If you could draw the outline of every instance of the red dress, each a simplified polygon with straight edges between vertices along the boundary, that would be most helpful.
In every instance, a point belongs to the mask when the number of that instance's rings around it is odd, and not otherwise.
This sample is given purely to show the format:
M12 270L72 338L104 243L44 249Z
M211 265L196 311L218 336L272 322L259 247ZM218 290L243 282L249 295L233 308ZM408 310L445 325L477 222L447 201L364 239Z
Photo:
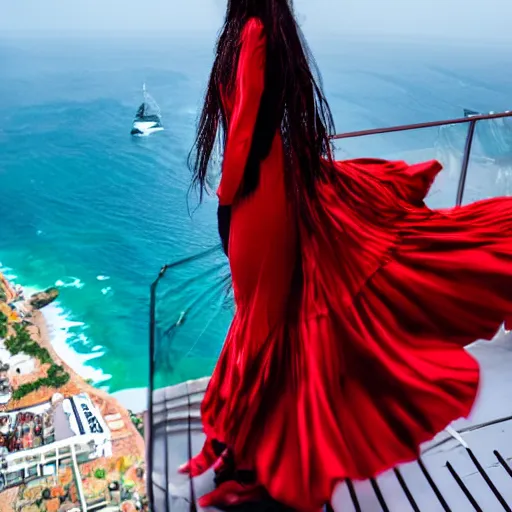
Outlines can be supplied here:
M454 420L469 415L479 386L479 366L463 347L479 338L491 339L512 308L512 198L497 198L447 210L430 210L423 201L441 166L436 160L411 166L403 162L365 159L336 162L337 176L331 184L319 185L316 231L309 235L291 209L285 193L283 157L280 135L276 134L271 153L262 164L258 190L247 199L237 199L264 83L265 39L261 23L252 19L244 28L234 96L224 100L230 123L218 196L221 204L232 204L229 254L236 305L235 316L203 402L202 419L208 439L218 439L232 448L238 467L255 469L258 481L273 498L301 512L317 511L330 499L334 486L343 478L364 479L418 456L418 447Z

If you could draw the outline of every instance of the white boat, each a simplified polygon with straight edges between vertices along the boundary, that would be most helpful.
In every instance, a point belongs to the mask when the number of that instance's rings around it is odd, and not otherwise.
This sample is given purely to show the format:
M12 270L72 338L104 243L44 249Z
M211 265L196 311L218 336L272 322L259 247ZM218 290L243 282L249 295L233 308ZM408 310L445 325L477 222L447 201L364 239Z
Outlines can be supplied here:
M143 101L138 109L132 124L131 135L138 136L147 136L155 132L162 131L164 130L161 120L161 115L159 106L149 93L145 90L147 85L143 84Z

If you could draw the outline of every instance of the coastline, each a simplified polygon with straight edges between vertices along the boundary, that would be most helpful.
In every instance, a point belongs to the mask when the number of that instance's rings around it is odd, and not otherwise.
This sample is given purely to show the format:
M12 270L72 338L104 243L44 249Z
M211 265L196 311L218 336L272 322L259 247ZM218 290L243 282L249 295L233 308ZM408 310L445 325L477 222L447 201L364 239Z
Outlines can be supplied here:
M35 329L32 329L32 337L40 346L48 351L53 361L64 368L70 377L69 381L57 391L66 397L81 393L87 393L103 415L116 414L121 414L128 431L123 434L132 434L135 438L135 444L138 452L142 455L145 453L144 441L133 424L131 420L127 409L120 404L118 400L106 392L95 387L88 383L79 375L63 360L57 354L52 344L47 323L43 313L35 309L32 314L32 322ZM20 400L12 400L12 402L6 410L14 410L49 401L56 390L51 388L44 387L27 395Z
M142 413L147 410L147 398L148 388L132 388L120 390L110 394L90 384L66 361L60 357L52 343L48 321L43 311L33 309L31 320L32 325L31 332L32 336L41 347L47 349L55 363L63 367L70 376L70 381L63 389L69 393L78 391L87 392L97 397L98 400L110 400L118 403L124 408L128 409L136 414ZM9 280L0 270L0 288L5 291L6 299L0 299L0 310L7 314L10 310L5 306L16 298L16 291ZM41 402L47 401L51 396L49 388L44 388L39 398ZM3 410L15 410L26 406L23 399ZM31 403L35 400L32 392Z
M65 361L60 357L53 346L46 317L42 311L34 311L33 316L33 323L39 329L38 337L38 341L41 346L49 351L54 361L58 364L64 367L71 377L70 382L73 381L79 387L90 394L95 395L100 399L107 399L119 404L124 408L136 414L147 412L147 398L148 388L131 388L109 393L98 388L90 384L82 377Z
M7 402L0 405L0 419L10 414L18 419L27 411L57 401L67 399L75 400L78 395L87 396L106 426L111 446L110 451L89 462L80 464L80 474L84 488L91 489L105 488L105 500L118 502L118 498L109 497L106 487L113 482L118 485L123 482L130 486L132 499L136 501L146 494L145 473L145 442L140 430L140 413L147 410L142 401L143 390L134 390L139 398L132 400L130 390L123 392L123 403L111 394L90 384L60 357L52 343L51 329L42 310L57 298L58 290L53 289L25 298L22 286L12 283L0 271L0 312L3 317L4 333L0 340L3 362L7 364L7 372L2 376L5 382L7 373L11 391ZM18 509L16 504L24 501L25 484L15 484L5 488L5 475L0 472L0 504L11 503L13 508L0 506L0 512L10 512ZM22 450L27 450L28 456L32 445L24 446ZM132 404L137 405L139 410L132 410ZM41 304L41 295L46 296ZM54 369L58 368L57 379ZM49 378L53 371L53 378Z

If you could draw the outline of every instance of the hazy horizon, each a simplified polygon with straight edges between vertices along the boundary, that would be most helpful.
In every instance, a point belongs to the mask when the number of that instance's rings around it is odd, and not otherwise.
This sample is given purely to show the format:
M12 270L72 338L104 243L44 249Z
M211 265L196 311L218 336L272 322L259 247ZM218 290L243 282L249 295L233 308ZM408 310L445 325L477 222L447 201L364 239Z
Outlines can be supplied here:
M458 0L294 0L295 8L299 20L307 36L383 36L408 39L457 40L476 44L490 42L504 43L512 41L512 35L508 27L512 11L512 3L508 0L488 0L481 4ZM215 37L222 23L225 9L225 0L148 0L144 3L139 0L83 0L71 2L67 0L22 0L15 2L0 1L2 5L2 16L0 20L0 37L7 38L54 36L80 38L88 37L165 36L201 35L207 38Z

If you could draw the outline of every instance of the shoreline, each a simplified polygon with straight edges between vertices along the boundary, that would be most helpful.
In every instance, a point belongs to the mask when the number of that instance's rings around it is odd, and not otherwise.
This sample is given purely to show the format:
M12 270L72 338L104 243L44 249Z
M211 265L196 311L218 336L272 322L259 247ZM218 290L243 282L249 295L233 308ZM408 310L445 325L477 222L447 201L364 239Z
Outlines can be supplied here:
M118 432L112 432L113 440L133 437L130 451L142 457L145 455L145 445L144 440L130 418L129 410L135 414L139 412L144 412L147 408L137 412L127 406L127 397L121 402L113 395L90 384L81 376L64 360L57 353L52 343L49 326L43 312L34 308L31 312L31 318L27 318L28 323L27 328L33 340L42 348L47 350L53 362L63 368L69 375L69 381L60 388L43 387L31 392L18 400L12 399L4 406L0 406L0 413L35 406L49 401L55 393L62 393L66 398L80 393L87 393L102 415L107 415L119 414L124 424L124 428ZM16 292L9 280L0 271L0 284L6 293L6 299L0 302L6 305L16 297ZM31 377L45 376L46 372L45 365L37 365ZM140 397L142 392L138 391Z
M62 366L69 374L71 378L70 381L74 380L90 394L96 394L99 398L110 399L118 402L121 406L135 414L147 412L147 396L148 388L132 388L121 390L111 393L100 389L89 383L64 360L58 354L52 344L48 323L46 318L43 312L39 310L34 310L32 319L34 325L39 329L39 343L42 347L47 349L55 363Z
M120 413L128 429L135 438L137 448L143 456L145 453L145 446L144 441L131 420L127 408L110 394L88 383L66 363L63 359L59 357L52 344L47 323L43 313L35 309L33 313L33 324L38 328L39 334L36 340L42 348L46 348L54 362L63 367L70 376L69 382L58 390L66 397L68 393L72 395L75 388L82 392L86 392L97 406L102 414L106 415L114 413ZM51 393L52 389L46 388Z
M47 349L55 363L61 366L67 371L70 376L70 381L85 391L94 394L100 399L112 399L116 401L124 408L131 411L135 414L141 414L147 411L147 397L148 387L129 388L109 393L98 388L90 384L75 370L65 360L60 357L52 343L48 321L43 312L39 310L33 310L31 322L36 328L37 332L33 333L40 346ZM0 270L0 286L5 290L6 294L5 302L8 303L15 299L16 293L10 281L6 277ZM4 302L0 299L0 303Z

